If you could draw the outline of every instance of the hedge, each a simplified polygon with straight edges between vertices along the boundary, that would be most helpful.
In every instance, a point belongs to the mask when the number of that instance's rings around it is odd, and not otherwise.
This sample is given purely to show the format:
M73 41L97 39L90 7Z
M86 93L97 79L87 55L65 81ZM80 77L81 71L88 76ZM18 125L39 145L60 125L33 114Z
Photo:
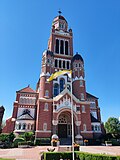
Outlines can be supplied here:
M115 156L100 154L82 153L84 152L82 152L76 151L75 154L75 159L82 160L120 160L120 156ZM44 160L60 160L60 158L64 159L68 159L72 160L72 152L44 152Z
M44 152L44 160L55 160L66 159L70 159L71 160L72 158L72 153L70 152Z
M81 160L120 160L116 158L120 158L120 155L119 157L115 156L108 155L102 154L96 154L86 153L76 152L76 157L77 155L80 159Z
M22 138L16 138L13 143L14 143L14 147L18 147L18 143L20 142L24 142L24 139Z
M23 142L18 142L18 145L29 145L29 143L25 141Z
M35 145L39 145L43 146L47 145L51 145L51 139L49 138L36 138L35 141Z

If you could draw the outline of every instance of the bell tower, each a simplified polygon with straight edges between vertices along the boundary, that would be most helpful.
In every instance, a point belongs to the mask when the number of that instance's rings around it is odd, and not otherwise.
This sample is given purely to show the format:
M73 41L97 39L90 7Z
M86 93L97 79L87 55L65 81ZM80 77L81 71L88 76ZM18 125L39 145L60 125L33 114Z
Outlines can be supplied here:
M51 51L56 55L60 57L64 57L71 58L69 57L73 56L73 38L72 29L69 29L68 31L68 24L66 20L63 16L60 15L60 11L59 10L59 15L53 19L51 33L50 37L48 41L48 49Z

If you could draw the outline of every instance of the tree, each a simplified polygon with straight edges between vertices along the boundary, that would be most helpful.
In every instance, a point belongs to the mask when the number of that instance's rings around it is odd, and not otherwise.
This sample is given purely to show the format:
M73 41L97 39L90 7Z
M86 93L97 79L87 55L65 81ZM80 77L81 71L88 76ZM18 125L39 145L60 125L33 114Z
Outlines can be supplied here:
M23 137L25 141L32 141L34 136L34 133L32 132L25 132L22 137Z
M12 143L13 143L13 141L15 137L14 133L12 131L8 136L9 142Z
M107 133L111 133L114 138L118 138L120 135L120 123L118 119L113 117L110 117L105 124L105 128Z

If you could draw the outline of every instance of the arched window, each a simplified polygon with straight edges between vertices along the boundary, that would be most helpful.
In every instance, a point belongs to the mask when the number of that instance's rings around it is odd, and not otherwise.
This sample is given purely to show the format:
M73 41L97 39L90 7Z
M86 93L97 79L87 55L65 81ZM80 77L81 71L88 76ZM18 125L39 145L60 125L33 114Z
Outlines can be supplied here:
M69 61L67 61L67 69L69 69Z
M32 99L29 99L29 104L32 104Z
M57 108L56 104L54 107L54 110L58 109Z
M92 131L94 131L94 125L92 125Z
M65 68L65 61L63 61L63 68Z
M58 53L59 53L59 41L60 40L56 39L56 47L55 52Z
M68 55L68 41L65 41L65 55Z
M87 130L86 125L87 124L83 124L83 131L86 131Z
M20 103L24 104L23 103L23 98L20 98Z
M95 126L95 131L99 130L98 129L98 126L96 124Z
M54 85L54 96L57 96L59 93L59 86L56 82Z
M21 123L19 123L18 129L21 130Z
M98 131L102 130L101 129L100 125L99 127L98 125Z
M25 130L26 128L26 124L24 122L23 127L22 129Z
M45 96L48 97L49 95L49 91L47 89L45 92Z
M58 61L59 60L55 59L55 67L59 66L58 65Z
M61 68L61 60L59 60L59 68Z
M25 97L25 104L27 104L27 99Z
M67 117L65 115L61 115L59 118L59 119L58 123L61 124L67 124Z
M35 99L33 99L32 102L32 104L35 104Z
M61 79L60 80L60 91L61 93L64 89L65 84L65 80L63 78Z
M34 124L31 125L31 130L34 130Z
M28 98L27 100L27 104L30 104L30 99Z
M80 86L83 86L83 82L84 81L80 80Z
M23 98L23 102L21 103L25 104L26 100L27 99Z
M43 123L43 130L46 131L47 129L47 123Z
M64 54L64 41L62 39L60 42L60 53L63 54Z
M48 103L45 103L44 107L44 111L48 111Z
M31 124L28 124L28 125L27 129L30 130L31 130Z
M85 107L86 106L82 105L82 113L85 113Z
M48 57L47 61L48 65L50 63L50 59Z
M84 93L81 93L81 100L84 100Z
M19 128L18 124L16 124L15 127L16 130L20 129Z

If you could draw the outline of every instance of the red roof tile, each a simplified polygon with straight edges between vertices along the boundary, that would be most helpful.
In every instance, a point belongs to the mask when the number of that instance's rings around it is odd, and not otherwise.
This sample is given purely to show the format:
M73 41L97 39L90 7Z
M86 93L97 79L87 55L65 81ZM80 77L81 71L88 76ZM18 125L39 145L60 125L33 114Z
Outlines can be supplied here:
M35 91L31 88L28 86L24 88L16 92L18 92L31 93L36 93L36 91Z

